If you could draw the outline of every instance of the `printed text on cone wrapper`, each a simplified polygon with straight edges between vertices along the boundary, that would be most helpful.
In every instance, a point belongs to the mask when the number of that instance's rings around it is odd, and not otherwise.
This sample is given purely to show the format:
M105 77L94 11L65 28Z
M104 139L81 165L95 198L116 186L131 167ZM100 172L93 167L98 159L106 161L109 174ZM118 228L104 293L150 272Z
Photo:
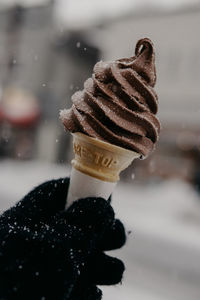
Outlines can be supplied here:
M84 158L84 157L88 159L88 158L94 163L97 165L104 166L102 167L112 168L110 167L115 166L119 163L118 162L117 160L112 158L111 156L109 157L95 151L96 152L92 152L91 149L86 148L88 147L83 146L78 143L74 143L73 147L74 149L74 153L80 157Z

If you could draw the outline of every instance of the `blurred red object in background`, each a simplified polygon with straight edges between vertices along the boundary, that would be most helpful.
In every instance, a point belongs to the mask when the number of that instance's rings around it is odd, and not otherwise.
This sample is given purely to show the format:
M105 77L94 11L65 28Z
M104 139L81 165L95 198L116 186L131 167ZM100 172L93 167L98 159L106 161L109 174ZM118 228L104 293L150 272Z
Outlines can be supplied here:
M38 101L30 92L17 88L7 88L3 94L1 103L0 112L0 120L2 120L6 121L12 125L14 126L21 127L28 127L36 124L38 120L41 113Z

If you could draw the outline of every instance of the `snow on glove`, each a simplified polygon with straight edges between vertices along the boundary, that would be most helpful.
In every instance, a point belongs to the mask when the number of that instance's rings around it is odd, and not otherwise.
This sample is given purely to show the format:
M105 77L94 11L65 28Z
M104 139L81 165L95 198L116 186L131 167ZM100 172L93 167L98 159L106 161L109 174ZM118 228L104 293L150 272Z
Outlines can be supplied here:
M119 259L106 255L103 251L119 248L124 245L126 237L123 225L119 220L115 219L113 210L109 202L101 198L90 198L80 199L71 205L68 209L64 211L69 183L69 178L46 182L32 191L13 207L0 216L0 300L26 299L55 300L67 299L72 300L99 300L102 296L101 290L96 285L103 284L107 285L116 284L121 281L125 265Z

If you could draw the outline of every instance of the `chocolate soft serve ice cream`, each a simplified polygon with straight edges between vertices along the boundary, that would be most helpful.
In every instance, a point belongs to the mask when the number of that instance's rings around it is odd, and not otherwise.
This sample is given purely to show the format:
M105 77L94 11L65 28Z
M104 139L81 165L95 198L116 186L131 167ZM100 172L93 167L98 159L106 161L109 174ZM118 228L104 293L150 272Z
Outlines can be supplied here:
M155 56L153 43L147 37L137 42L135 50L135 56L128 58L119 59L115 61L107 62L100 61L94 67L94 72L91 78L87 79L84 85L84 89L75 93L72 97L73 106L70 109L61 111L61 119L64 125L65 129L73 133L80 132L92 137L138 153L142 156L147 156L152 151L157 140L160 129L160 125L158 120L155 115L158 108L158 98L153 88L156 81Z

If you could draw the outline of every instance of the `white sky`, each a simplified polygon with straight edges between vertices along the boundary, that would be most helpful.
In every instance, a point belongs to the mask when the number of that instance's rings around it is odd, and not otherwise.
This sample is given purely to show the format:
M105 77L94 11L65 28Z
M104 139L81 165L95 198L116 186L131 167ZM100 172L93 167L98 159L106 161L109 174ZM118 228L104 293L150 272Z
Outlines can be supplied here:
M92 23L98 22L99 19L116 16L128 12L132 9L147 5L148 7L152 5L156 5L159 7L163 7L167 9L172 9L177 7L194 3L200 3L200 0L56 0L56 12L57 20L62 24L69 25L73 27L87 26L87 24Z
M71 9L75 9L77 7L82 8L85 10L86 7L90 10L94 8L100 8L104 6L105 9L112 9L116 10L120 8L120 9L124 7L136 5L140 4L144 5L146 3L147 5L152 4L156 4L160 6L175 6L183 4L187 4L195 2L200 2L199 0L55 0L56 3L63 8L64 7L68 7L71 11ZM16 4L21 4L25 6L37 5L42 3L46 3L50 1L51 0L0 0L0 6L8 6L18 3Z

